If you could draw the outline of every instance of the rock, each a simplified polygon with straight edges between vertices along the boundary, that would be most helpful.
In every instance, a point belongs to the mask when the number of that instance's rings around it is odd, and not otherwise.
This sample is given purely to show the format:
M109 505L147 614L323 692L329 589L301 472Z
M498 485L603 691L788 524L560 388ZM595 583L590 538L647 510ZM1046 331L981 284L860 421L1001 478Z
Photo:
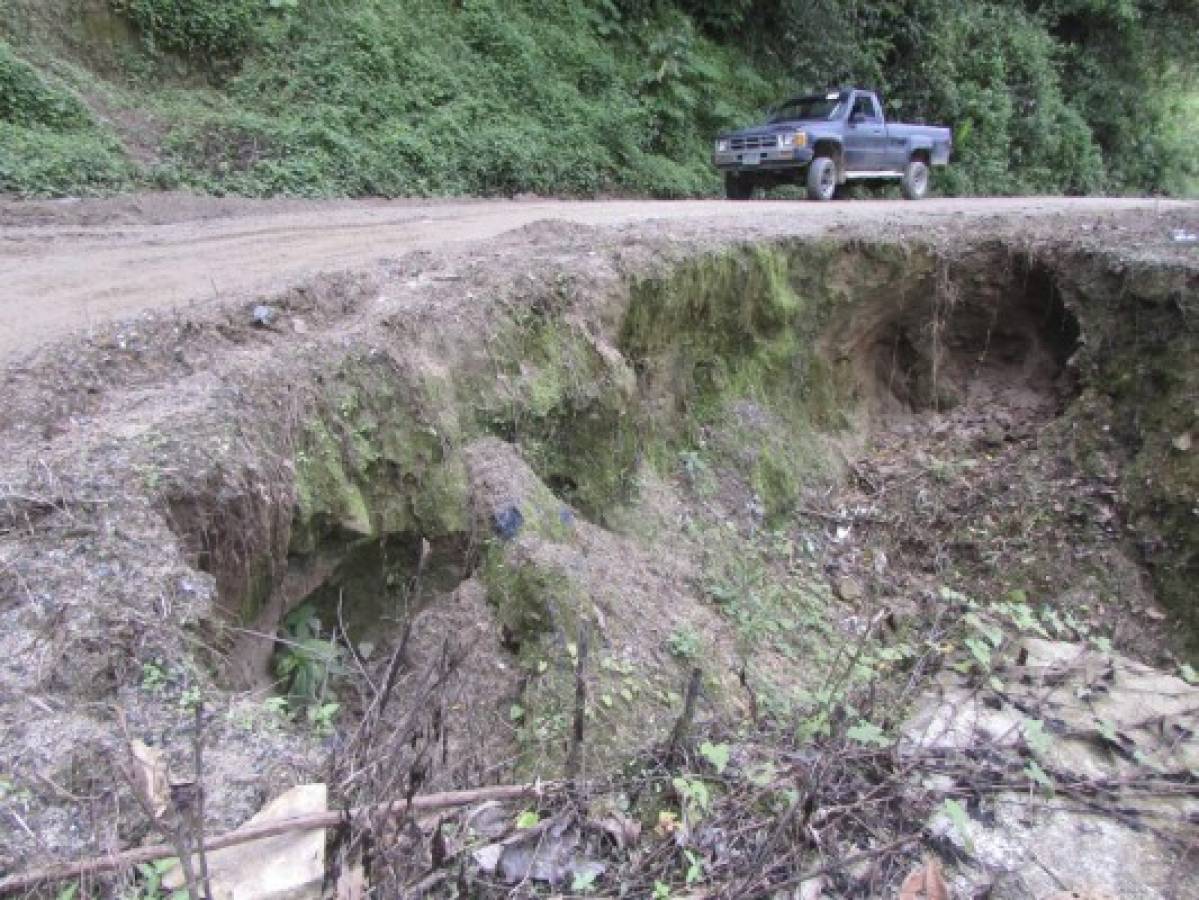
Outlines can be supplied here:
M1077 779L1105 779L1112 783L1163 773L1185 773L1199 768L1199 740L1192 725L1199 698L1199 686L1114 653L1104 653L1080 644L1028 638L1021 643L1022 664L1013 671L1000 671L1002 693L980 692L968 677L946 670L917 704L917 711L903 727L899 752L908 758L931 751L940 758L1006 758L1012 770L1022 771L1031 755L1046 771ZM959 823L941 810L930 823L930 830L962 850L964 875L993 882L991 896L997 900L1047 896L1064 887L1086 896L1145 897L1199 896L1199 872L1180 861L1174 848L1184 842L1197 807L1193 799L1177 795L1140 796L1135 790L1123 791L1086 808L1067 795L1043 797L1039 791L1015 788L995 794ZM1142 828L1145 819L1153 820L1154 829Z
M849 576L839 576L833 580L833 589L836 596L844 602L853 603L858 601L863 598L864 593L863 588L857 580Z
M467 828L476 835L493 840L500 838L510 829L513 818L511 811L503 804L497 801L487 801L469 813L465 823ZM489 870L494 872L494 862ZM498 851L495 858L498 863Z
M1180 452L1186 452L1191 449L1193 442L1189 432L1175 437L1172 442L1173 447Z
M263 304L257 304L253 309L251 313L251 317L253 324L259 327L268 328L273 326L277 319L279 314L278 310L271 306Z
M504 850L504 845L496 843L482 847L474 851L472 855L475 864L484 872L489 875L494 875Z
M325 869L325 829L319 828L304 832L288 832L207 853L214 900L316 900L320 898ZM296 786L273 800L245 824L251 826L327 810L327 788L323 782ZM161 884L169 891L181 889L184 883L181 868L177 866L165 874Z
M308 327L304 320L297 318L292 320L292 326L295 333L300 334L306 334L308 331Z
M513 504L496 510L493 514L493 526L497 535L505 541L514 539L519 533L524 523L524 518L519 508Z

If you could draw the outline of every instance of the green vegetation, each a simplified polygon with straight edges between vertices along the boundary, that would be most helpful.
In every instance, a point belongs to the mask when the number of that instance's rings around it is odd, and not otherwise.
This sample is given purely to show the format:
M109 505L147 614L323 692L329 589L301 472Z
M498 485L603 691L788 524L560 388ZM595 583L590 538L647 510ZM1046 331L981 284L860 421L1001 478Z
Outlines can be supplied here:
M95 126L86 108L72 92L52 79L45 77L19 57L8 43L0 39L0 191L15 191L31 194L55 194L65 189L88 194L120 189L127 184L132 170L124 158L116 139Z
M297 0L181 0L110 0L110 6L140 30L148 53L167 50L194 55L207 62L231 58L248 47L254 38L254 22L265 9L295 8Z
M0 95L0 190L29 195L108 192L136 184L254 195L379 195L636 192L675 197L715 192L719 183L707 160L712 133L754 120L767 104L791 92L856 81L880 88L897 116L950 122L957 130L956 159L940 186L946 193L1193 191L1199 172L1193 117L1198 45L1184 37L1199 28L1199 6L1166 0L1033 0L1004 4L979 0L901 0L866 5L842 0L558 0L358 0L352 3L309 0L10 0L0 14ZM98 98L102 108L137 110L138 125L87 113ZM135 165L123 145L154 145L156 160Z

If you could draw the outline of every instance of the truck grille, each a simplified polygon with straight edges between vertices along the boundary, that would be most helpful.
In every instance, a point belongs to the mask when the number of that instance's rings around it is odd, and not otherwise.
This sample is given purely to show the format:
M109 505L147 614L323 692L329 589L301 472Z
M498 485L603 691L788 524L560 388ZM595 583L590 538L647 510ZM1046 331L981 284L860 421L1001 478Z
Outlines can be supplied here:
M731 150L736 151L765 149L771 149L777 147L777 142L774 135L764 135L760 136L735 137L731 139Z

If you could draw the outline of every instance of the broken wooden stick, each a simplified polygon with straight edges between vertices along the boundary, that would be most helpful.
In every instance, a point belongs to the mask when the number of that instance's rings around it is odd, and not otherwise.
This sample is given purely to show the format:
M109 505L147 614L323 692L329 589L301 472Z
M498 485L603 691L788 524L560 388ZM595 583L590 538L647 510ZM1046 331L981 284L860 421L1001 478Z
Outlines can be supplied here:
M668 763L673 763L679 760L689 740L690 733L694 718L696 706L702 686L702 670L698 667L693 667L686 691L683 710L673 729L667 748L666 757Z
M269 822L215 836L204 841L204 848L209 852L293 831L305 831L347 825L357 818L367 815L391 817L413 810L433 810L454 808L481 801L525 799L556 787L557 783L505 785L461 791L431 794L413 798L411 802L399 800L348 810L333 810ZM177 850L171 844L157 844L118 853L52 865L9 876L0 881L0 896L15 894L41 884L109 872L177 855Z
M587 696L586 674L589 646L589 630L588 623L584 621L580 630L577 649L577 660L575 676L575 707L571 742L565 768L566 780L573 782L577 779L581 763L584 740Z

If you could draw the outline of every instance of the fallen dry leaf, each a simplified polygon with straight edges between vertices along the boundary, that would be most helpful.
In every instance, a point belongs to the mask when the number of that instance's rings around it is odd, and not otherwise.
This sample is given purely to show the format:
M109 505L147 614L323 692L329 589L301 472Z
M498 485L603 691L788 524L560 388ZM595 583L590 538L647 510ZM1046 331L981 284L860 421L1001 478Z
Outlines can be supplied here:
M922 866L910 873L901 885L899 896L899 900L950 900L950 895L946 884L941 873L939 864L935 858L928 856Z
M655 828L656 833L664 837L674 834L679 829L679 823L677 814L670 811L660 811L657 824Z
M613 812L596 823L598 827L612 838L621 851L636 844L640 836L641 828L640 823L619 813Z
M366 881L363 866L359 863L342 869L337 881L335 893L335 900L363 900L366 896Z
M163 816L170 805L170 789L167 764L163 753L139 740L135 739L128 742L133 763L133 777L135 784L135 789L149 805L157 818Z

